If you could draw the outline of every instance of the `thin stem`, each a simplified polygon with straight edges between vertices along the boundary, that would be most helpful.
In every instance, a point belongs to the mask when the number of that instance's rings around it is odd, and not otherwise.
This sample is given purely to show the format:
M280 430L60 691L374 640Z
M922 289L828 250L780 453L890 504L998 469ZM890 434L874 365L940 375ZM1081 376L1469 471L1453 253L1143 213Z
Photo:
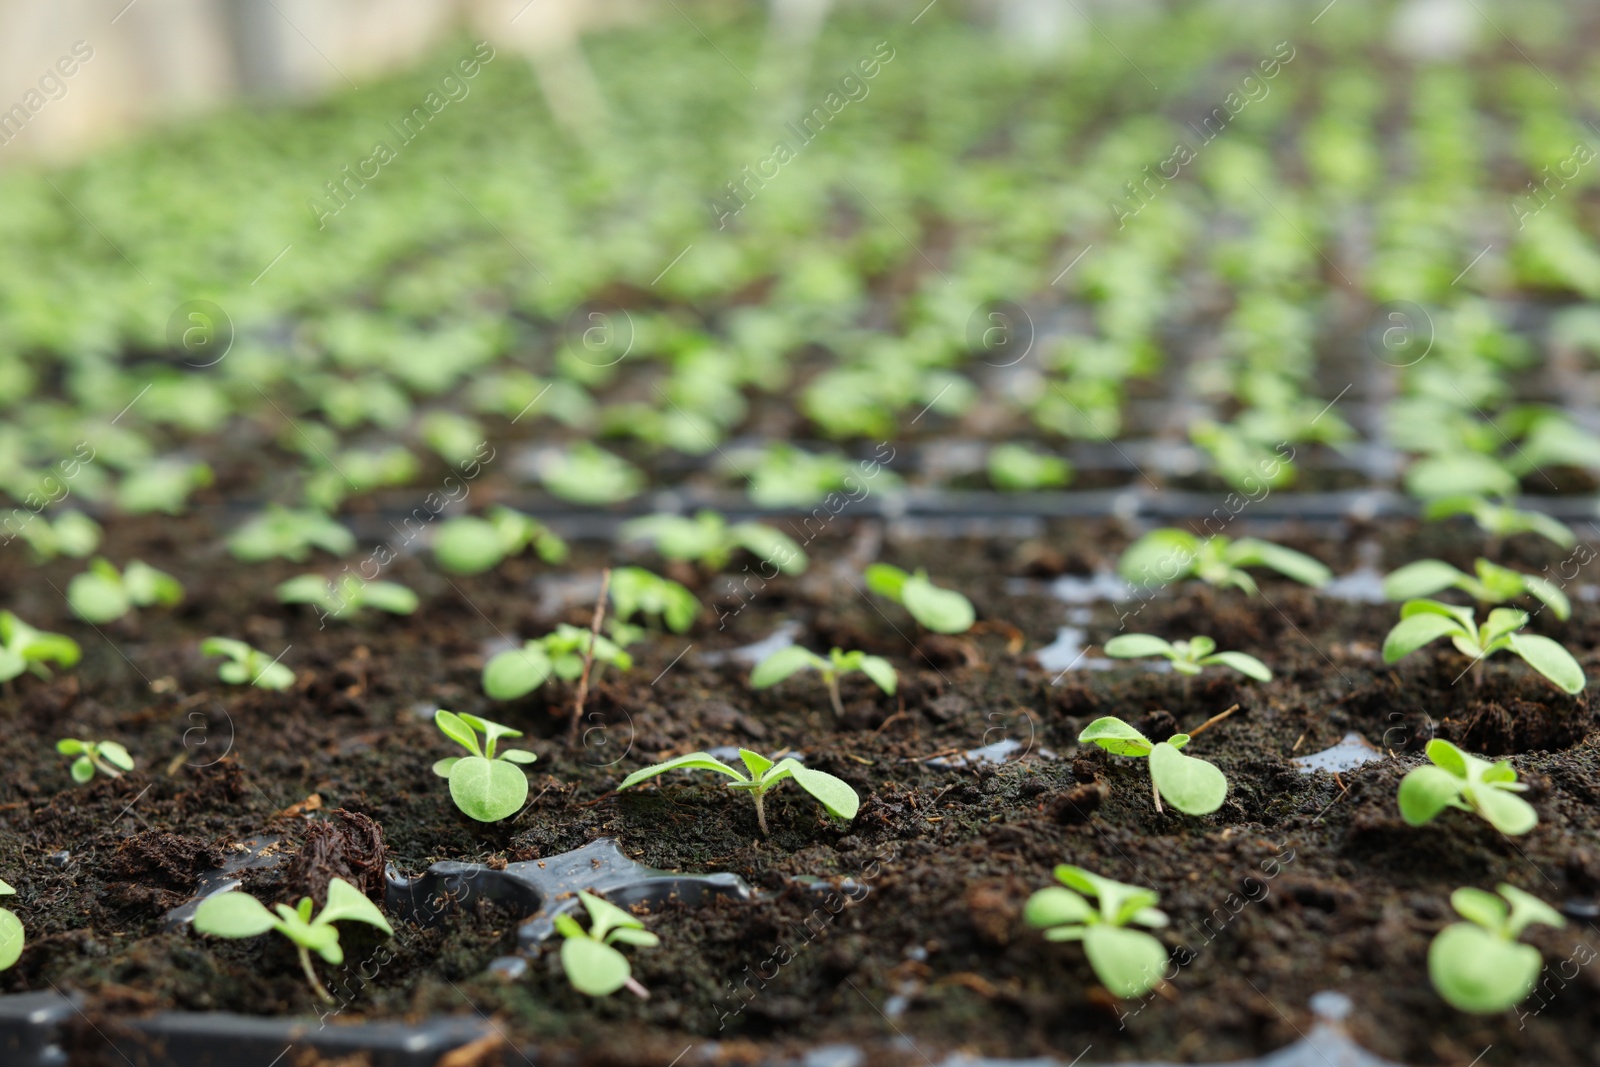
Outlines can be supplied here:
M844 713L840 692L838 673L830 670L825 676L834 712L839 719L843 719Z
M121 771L117 769L101 759L97 756L91 756L91 761L98 770L110 777L116 778L121 776Z
M1152 776L1151 783L1155 809L1158 814L1163 814L1163 810L1160 793Z
M567 745L569 749L577 748L578 730L589 689L591 671L600 630L605 611L606 600L612 570L608 567L602 571L602 580L592 620L589 643L585 654L582 673L569 726Z
M642 999L650 999L650 992L646 988L630 975L624 984L624 987Z
M1475 661L1472 666L1471 671L1475 687L1480 688L1483 686L1485 677L1485 663L1486 657L1480 656Z
M758 821L758 825L763 836L768 836L768 828L765 816L763 791L759 790L752 790L756 811Z
M306 946L300 945L297 949L301 965L308 982L323 1002L330 1004L335 1003L335 998L328 993L319 980L314 970L309 951Z

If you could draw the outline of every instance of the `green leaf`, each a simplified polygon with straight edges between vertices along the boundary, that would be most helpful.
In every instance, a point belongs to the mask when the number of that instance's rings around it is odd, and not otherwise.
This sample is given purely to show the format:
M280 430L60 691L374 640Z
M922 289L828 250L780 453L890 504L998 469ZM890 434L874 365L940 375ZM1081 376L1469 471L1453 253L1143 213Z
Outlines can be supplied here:
M85 755L77 758L71 765L69 771L72 778L79 784L87 783L94 776L95 768L90 758Z
M241 938L257 936L278 926L280 920L254 897L242 892L228 891L207 897L202 901L194 914L192 923L196 932L229 938Z
M494 721L467 713L460 713L459 718L468 726L484 736L484 747L483 754L486 758L494 756L498 741L505 737L523 737L522 732Z
M391 614L406 615L414 613L417 609L420 602L416 593L402 584L386 581L372 581L365 584L360 591L363 604Z
M916 620L929 630L946 634L964 633L971 628L975 620L975 611L970 601L959 592L938 587L919 574L906 580L902 589L904 606Z
M509 749L500 753L497 757L513 763L526 765L537 761L537 754L530 751L518 749Z
M763 755L750 750L740 748L739 753L740 757L750 774L752 781L758 780L769 770L774 766L774 762Z
M1570 618L1571 610L1570 601L1559 587L1543 578L1533 575L1522 575L1522 583L1528 592L1547 606L1557 618L1564 621Z
M496 700L514 700L545 684L554 670L554 665L541 644L532 640L519 649L508 649L496 654L485 664L482 675L482 687L488 696Z
M129 563L121 577L128 596L136 605L143 606L161 605L170 606L178 603L183 597L183 587L177 579L138 560Z
M1496 608L1491 610L1479 634L1479 645L1486 649L1499 639L1514 632L1527 624L1528 618L1526 613L1516 609L1506 608Z
M1097 910L1080 894L1069 889L1058 887L1047 887L1032 894L1025 904L1023 918L1028 925L1037 928L1045 928L1069 924L1087 923L1098 918Z
M1460 796L1465 782L1440 767L1423 765L1413 769L1403 778L1397 796L1397 802L1404 821L1411 826L1422 826L1429 822Z
M293 685L295 680L294 672L282 663L269 660L264 654L256 653L252 660L259 661L259 665L252 663L250 682L257 687L272 690L283 690Z
M1141 996L1161 981L1168 964L1168 951L1157 938L1145 932L1101 924L1092 926L1085 931L1082 939L1086 955L1097 977L1112 995L1122 999Z
M569 937L563 942L560 953L561 963L570 983L580 992L593 997L607 996L623 987L631 976L631 968L626 958L616 949L587 937Z
M660 941L658 936L646 930L630 928L619 928L611 931L607 938L610 942L628 944L643 947L653 947L659 945Z
M1427 456L1413 462L1405 473L1406 488L1411 495L1425 499L1443 496L1477 495L1499 497L1509 496L1517 490L1517 477L1488 455L1461 450L1445 455Z
M1536 923L1562 928L1566 926L1566 920L1557 910L1535 896L1508 884L1502 883L1497 886L1497 890L1510 904L1510 914L1506 924L1506 934L1514 939L1529 925Z
M1116 717L1105 716L1089 724L1078 736L1079 743L1094 743L1115 754L1134 757L1148 756L1153 745L1142 733Z
M796 783L821 803L833 816L848 821L855 817L859 808L859 798L854 789L842 780L830 774L809 768L791 759L782 760L784 765L793 764L790 769Z
M1532 634L1513 633L1509 637L1509 648L1560 689L1570 695L1575 695L1585 689L1586 679L1582 666L1561 644L1549 638Z
M449 785L452 798L461 811L479 822L494 822L516 813L526 800L529 788L526 773L520 767L499 759L490 760L479 756L461 757L450 772Z
M203 640L200 645L201 654L207 656L221 655L237 661L242 660L251 652L251 647L241 641L218 636L213 636Z
M1199 661L1204 665L1222 664L1258 681L1266 682L1271 680L1272 676L1270 669L1257 658L1241 652L1228 651L1213 654Z
M1460 583L1470 578L1467 574L1452 566L1439 560L1421 560L1401 567L1386 576L1383 581L1384 596L1390 600L1405 600L1426 597L1445 589L1459 587Z
M444 709L437 709L433 720L441 732L476 756L482 756L476 733L466 721L454 713Z
M864 673L886 694L893 695L896 691L898 678L895 668L883 657L871 655L863 655L859 662L859 669Z
M1522 835L1532 830L1537 823L1537 812L1529 803L1514 793L1488 784L1481 784L1470 787L1468 797L1474 809L1487 821L1499 831L1510 836Z
M899 603L903 600L903 588L910 575L900 568L885 563L874 563L865 568L863 576L869 590Z
M1469 778L1469 760L1473 759L1450 742L1442 738L1433 738L1425 745L1425 754L1430 761L1459 779Z
M1537 949L1501 938L1469 923L1455 923L1444 928L1430 944L1428 959L1429 974L1434 987L1445 1000L1458 1010L1480 1014L1498 1013L1516 1005L1532 991L1542 968L1542 959Z
M439 777L448 778L451 771L455 765L463 757L448 757L434 762L431 767L432 772Z
M131 602L120 580L91 571L77 575L69 582L66 596L75 614L86 621L97 624L107 623L122 617L131 609Z
M1440 637L1460 633L1462 627L1454 618L1439 614L1425 613L1403 618L1388 632L1381 651L1385 662L1391 664L1425 646Z
M119 743L111 741L101 741L99 745L99 754L107 762L123 770L132 770L134 766L134 760L125 747Z
M764 689L781 682L799 671L807 669L824 670L827 666L826 662L807 649L796 645L792 645L776 651L762 660L751 673L750 686L754 689Z
M1220 770L1206 761L1185 755L1172 745L1162 742L1152 748L1149 755L1149 769L1156 789L1174 808L1191 815L1206 815L1216 810L1223 804L1227 791L1227 780Z
M1193 575L1197 563L1200 546L1199 538L1184 531L1173 528L1164 528L1151 531L1137 539L1124 551L1117 564L1118 574L1134 585L1151 586L1163 585Z
M1176 654L1172 644L1156 636L1147 634L1121 634L1105 642L1103 650L1107 656L1119 658L1170 657Z
M492 523L480 518L469 516L461 516L444 521L439 528L433 542L434 557L439 566L449 572L460 575L474 575L490 570L504 559L508 550L502 534Z
M1264 566L1294 580L1313 587L1325 586L1333 577L1331 570L1319 561L1303 553L1269 542L1252 538L1242 538L1232 543L1225 554L1227 561L1237 567Z
M8 969L14 965L20 957L25 943L25 932L21 920L9 910L0 909L0 972Z
M747 522L734 525L729 530L729 536L738 544L752 554L776 567L780 572L791 576L803 574L808 566L807 556L798 544L787 535L761 523Z
M304 574L284 581L276 587L276 597L281 604L311 604L321 607L330 614L338 615L344 606L328 581L320 574Z
M695 769L716 771L740 782L747 781L742 773L703 752L694 752L657 764L640 769L627 776L617 788L621 790L637 784L647 779L675 769Z
M336 877L329 881L324 906L313 921L313 925L328 924L343 921L359 921L373 926L392 936L394 930L377 905L358 889L342 878Z
M1502 898L1486 891L1469 887L1455 889L1450 898L1451 904L1455 911L1464 918L1490 931L1499 932L1509 913L1508 905Z
M56 749L59 754L68 755L76 755L84 752L84 744L81 740L69 738L65 738L58 741L56 745Z
M589 915L591 921L588 936L596 940L605 941L613 930L630 928L643 929L643 923L628 911L597 896L586 891L579 891L579 897Z

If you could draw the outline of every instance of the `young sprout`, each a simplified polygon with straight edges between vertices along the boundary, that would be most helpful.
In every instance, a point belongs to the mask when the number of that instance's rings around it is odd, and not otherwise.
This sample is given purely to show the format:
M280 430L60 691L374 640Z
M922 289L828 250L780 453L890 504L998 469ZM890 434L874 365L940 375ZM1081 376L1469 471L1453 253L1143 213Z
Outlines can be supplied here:
M79 511L67 510L58 515L53 522L41 515L24 523L17 532L29 545L40 560L49 560L61 555L77 558L83 558L93 553L100 543L102 531L99 525Z
M917 622L929 630L946 634L964 633L972 627L975 619L975 611L970 601L958 592L936 586L930 581L925 570L919 568L913 575L893 565L875 563L866 568L864 578L869 589L904 606Z
M1440 560L1423 560L1402 566L1385 577L1383 588L1388 600L1408 600L1427 597L1446 589L1455 588L1468 594L1481 606L1499 605L1523 595L1533 596L1551 609L1558 619L1565 620L1570 617L1570 602L1558 587L1546 579L1500 566L1480 557L1475 563L1476 578Z
M236 685L250 684L264 689L279 690L287 689L294 683L295 675L290 668L241 641L219 636L213 636L202 641L200 648L204 656L220 655L228 657L230 661L219 666L218 675L221 680Z
M1056 456L1036 452L1026 446L1018 444L1003 444L991 449L987 459L987 472L990 482L999 489L1009 491L1033 491L1066 485L1072 476L1072 469L1066 460Z
M27 670L47 680L52 674L44 664L49 661L62 668L70 668L80 660L81 651L76 642L63 635L38 630L23 622L13 612L0 610L0 682L8 682Z
M419 604L418 595L405 585L388 581L368 581L355 574L345 573L335 582L317 574L301 575L281 583L276 590L279 601L287 604L300 603L310 604L320 610L320 619L349 617L367 606L399 616L414 613Z
M482 673L482 685L486 694L496 700L514 700L543 685L553 675L567 682L579 679L592 637L590 630L563 623L543 638L529 640L519 649L510 649L497 653L486 663ZM601 664L611 664L624 671L632 669L632 657L616 643L602 635L594 640L594 661Z
M1259 659L1241 652L1215 652L1216 642L1210 637L1198 636L1186 641L1168 642L1156 636L1145 634L1123 634L1108 640L1103 647L1106 655L1117 658L1131 658L1164 657L1170 660L1174 670L1185 675L1199 675L1205 666L1218 665L1226 666L1253 679L1264 682L1271 680L1271 672Z
M1158 586L1193 577L1217 587L1234 586L1253 596L1259 591L1254 579L1242 569L1246 567L1265 567L1306 585L1320 587L1332 579L1332 573L1325 565L1305 554L1262 540L1251 538L1231 539L1218 535L1202 538L1175 528L1163 528L1148 532L1128 547L1118 562L1119 573L1133 585Z
M233 555L242 561L251 562L280 557L296 562L303 562L308 559L313 548L321 548L336 557L341 557L356 549L356 539L346 528L322 512L314 509L292 510L270 504L266 511L242 525L228 538L228 546Z
M169 457L144 464L128 472L118 486L116 496L118 507L127 513L138 514L160 512L170 515L180 515L185 511L187 499L194 491L212 484L213 472L207 464L176 457Z
M519 554L531 545L542 560L551 564L560 564L568 557L567 543L537 520L508 507L496 505L488 508L483 518L460 516L445 521L440 527L433 543L434 560L445 570L455 574L474 575L490 570L506 559Z
M742 549L771 564L784 574L797 575L805 571L808 561L805 553L794 540L781 532L758 522L744 522L730 525L716 512L702 509L692 518L668 514L653 515L628 522L621 529L621 540L647 540L653 542L658 552L667 559L694 561L712 571L719 571L729 563L735 551Z
M644 477L638 469L617 455L585 442L574 445L567 452L552 452L540 462L540 475L546 489L557 497L577 504L602 505L617 503L636 495L644 485Z
M122 744L110 741L95 742L66 738L58 741L56 747L59 754L77 757L70 766L70 774L76 783L83 784L91 780L97 770L111 778L120 777L123 771L131 771L135 765L133 758Z
M658 615L666 626L677 634L689 630L701 605L691 592L681 584L638 567L622 567L614 570L610 590L615 620L624 624L636 613L646 616Z
M854 670L864 673L885 693L892 695L897 687L897 672L886 659L856 650L846 653L835 646L826 659L800 646L790 646L778 650L761 661L751 673L750 686L754 689L768 688L803 670L814 670L820 672L828 689L835 714L842 718L844 713L839 686L839 677Z
M1429 501L1422 512L1426 520L1436 520L1462 514L1468 515L1495 540L1524 532L1531 532L1547 538L1563 548L1571 548L1576 542L1576 536L1571 529L1550 515L1538 511L1518 509L1508 503L1491 501L1480 495L1450 495Z
M0 972L8 969L14 965L20 957L25 941L25 932L20 919L11 910L0 908ZM16 895L16 890L4 881L0 879L0 896Z
M1450 1005L1466 1013L1489 1014L1505 1011L1524 999L1534 988L1544 963L1537 948L1517 941L1523 929L1536 922L1558 928L1566 926L1564 917L1554 908L1526 892L1504 883L1497 886L1498 896L1472 887L1457 888L1450 897L1453 909L1467 921L1449 924L1430 943L1428 958L1429 976L1436 990Z
M432 765L433 773L448 780L452 799L462 812L479 822L495 822L519 811L529 792L526 774L518 765L535 763L536 753L511 748L497 754L496 747L500 737L522 737L522 732L470 714L457 714L441 709L435 713L435 722L441 732L467 750L471 755L441 759ZM478 733L485 735L481 749L477 737Z
M1517 781L1517 774L1508 760L1493 763L1461 750L1446 740L1436 738L1428 742L1425 752L1431 762L1412 769L1403 779L1396 798L1403 818L1411 826L1421 826L1430 822L1447 807L1475 813L1503 833L1514 836L1527 833L1538 823L1535 808L1516 794L1529 788Z
M1168 962L1168 951L1155 936L1128 927L1130 923L1152 928L1166 927L1169 918L1155 907L1159 897L1154 891L1104 878L1075 866L1057 865L1053 874L1066 888L1052 886L1033 893L1025 904L1024 919L1030 926L1045 930L1044 936L1051 941L1081 941L1091 966L1104 987L1117 998L1139 997L1160 982ZM1096 899L1092 905L1085 896Z
M302 898L295 909L281 903L274 905L276 916L252 896L236 890L211 895L202 901L192 919L196 932L234 939L247 938L276 930L294 943L307 982L323 1002L333 1003L334 999L323 987L316 974L310 956L312 950L330 964L340 964L344 957L335 923L342 921L365 922L393 937L394 931L377 906L358 889L342 878L333 877L328 884L325 906L313 917L314 901L309 897Z
M659 944L659 937L644 929L644 924L627 911L583 890L578 894L589 915L591 928L586 932L574 917L564 911L554 916L554 925L564 938L560 954L562 967L573 987L586 995L597 997L608 996L624 986L641 998L648 998L649 992L633 978L628 960L613 944L620 943L651 948Z
M757 753L741 748L738 754L751 774L748 778L739 771L704 752L695 752L633 772L617 787L620 791L650 778L675 769L695 769L716 771L733 779L727 788L750 791L755 804L758 824L763 836L768 833L764 809L764 794L790 776L832 815L847 821L854 818L859 808L859 798L853 789L842 780L827 773L807 768L795 758L787 757L776 763Z
M1093 721L1080 734L1078 741L1094 743L1116 755L1148 759L1155 809L1161 814L1163 797L1176 809L1190 815L1205 815L1217 810L1227 794L1227 781L1222 772L1209 762L1183 754L1179 750L1189 742L1191 735L1179 732L1164 742L1152 742L1136 729L1116 717L1106 716Z
M135 560L121 573L105 558L97 558L89 564L89 570L74 577L69 583L66 594L70 605L79 617L96 624L111 622L124 616L134 607L147 607L157 604L171 607L182 599L185 590L175 577Z
M1385 663L1393 663L1441 637L1448 636L1457 650L1472 659L1471 669L1476 683L1482 684L1485 659L1496 652L1506 649L1517 655L1564 692L1574 696L1585 688L1585 676L1582 667L1562 645L1546 637L1518 632L1528 621L1528 615L1518 609L1493 608L1481 626L1476 624L1473 610L1428 599L1406 600L1401 609L1401 619L1386 636L1382 651Z

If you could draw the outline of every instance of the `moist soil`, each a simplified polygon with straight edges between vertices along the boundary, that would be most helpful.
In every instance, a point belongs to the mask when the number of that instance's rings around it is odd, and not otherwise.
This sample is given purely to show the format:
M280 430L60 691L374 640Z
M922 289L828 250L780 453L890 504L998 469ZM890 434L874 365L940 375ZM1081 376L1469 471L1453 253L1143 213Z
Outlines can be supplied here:
M1350 1030L1370 1050L1411 1064L1589 1064L1600 1041L1596 928L1583 919L1528 934L1548 961L1542 988L1516 1012L1478 1019L1451 1010L1429 987L1425 955L1456 887L1511 883L1586 916L1600 887L1600 787L1592 697L1567 698L1515 660L1493 659L1478 685L1444 642L1386 669L1378 652L1395 606L1348 602L1264 575L1259 598L1189 583L1134 600L1075 608L1050 595L1052 577L1110 566L1131 532L1110 521L1055 522L1036 540L895 540L875 522L839 520L812 548L808 574L761 583L749 558L717 577L663 567L696 588L707 608L689 634L651 633L627 674L607 670L590 692L576 750L565 744L573 690L559 683L513 703L489 702L478 681L487 654L564 621L586 626L608 546L579 544L565 568L512 559L487 576L446 578L420 558L401 558L385 572L422 595L417 614L320 625L314 611L277 605L272 589L306 565L235 563L206 516L114 524L104 550L114 560L142 559L185 580L187 601L94 629L71 618L60 591L83 564L0 557L0 600L34 625L76 636L84 661L53 679L19 678L3 694L0 875L14 885L29 944L0 991L77 990L87 998L69 1036L78 1062L117 1064L127 1017L168 1009L304 1016L322 1010L281 938L229 941L164 930L163 917L248 838L276 834L289 862L246 873L245 888L268 902L321 894L334 873L380 894L383 863L412 875L443 859L493 864L546 858L607 835L639 862L685 872L733 871L759 890L755 901L660 906L646 917L662 945L628 952L650 998L588 999L569 988L551 951L510 982L486 969L514 949L518 915L473 900L433 927L399 922L391 943L346 926L347 964L318 967L343 1000L335 1022L479 1013L550 1062L669 1063L688 1045L716 1041L721 1059L749 1063L826 1044L858 1043L878 1062L916 1064L959 1050L996 1056L1207 1061L1263 1054L1309 1030L1308 998L1330 988L1354 998ZM1079 946L1047 942L1021 922L1022 904L1063 861L1159 890L1175 965L1158 993L1121 1003L1099 988ZM1459 811L1422 830L1402 823L1393 798L1432 736L1515 761L1541 822L1516 840ZM430 720L436 706L488 716L527 732L531 803L516 818L486 826L461 816L429 766L452 751ZM752 804L706 775L677 774L620 795L613 789L628 771L677 753L729 745L798 753L861 793L860 814L842 826L791 784L768 797L769 838L759 835ZM1220 765L1231 782L1225 806L1204 819L1154 811L1144 766L1075 743L1085 723L1112 713L1161 738L1236 705L1240 710L1196 738L1190 751ZM1176 638L1204 632L1273 666L1268 685L1210 671L1193 683L1134 664L1061 673L1031 658L1070 620L1096 646L1119 631L1126 628ZM859 648L891 658L901 675L894 698L849 677L841 722L814 675L756 694L745 685L749 665L715 655L767 636L788 620L806 646ZM1470 526L1400 523L1255 530L1318 556L1342 574L1358 567L1361 541L1380 545L1383 569L1433 555L1469 569L1484 540ZM873 557L930 572L973 598L982 623L961 639L923 634L899 607L861 593L858 568ZM296 686L278 693L224 685L197 645L210 633L242 637L295 669ZM64 736L120 739L140 761L137 772L75 786L52 744ZM1533 629L1561 638L1595 674L1600 610L1573 585L1574 619L1534 618ZM1341 773L1302 774L1290 759L1332 746L1350 729L1383 746L1385 757ZM1568 554L1527 537L1495 547L1498 559L1555 574ZM939 766L928 760L1010 738L1026 755L1003 765ZM849 905L800 889L795 877L853 878L871 891Z

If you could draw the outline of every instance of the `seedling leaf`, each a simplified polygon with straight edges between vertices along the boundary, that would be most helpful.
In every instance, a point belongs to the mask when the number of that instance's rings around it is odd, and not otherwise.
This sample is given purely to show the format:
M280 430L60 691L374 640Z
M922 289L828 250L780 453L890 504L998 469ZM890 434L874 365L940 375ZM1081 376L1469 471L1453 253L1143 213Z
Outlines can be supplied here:
M1577 661L1562 645L1551 639L1540 635L1513 633L1509 635L1509 647L1537 671L1569 695L1575 695L1584 689L1586 681L1583 669Z
M1226 778L1218 768L1203 760L1185 755L1169 743L1155 744L1149 754L1149 770L1156 789L1174 808L1191 815L1205 815L1217 810L1224 801L1227 790Z
M1096 975L1112 995L1121 998L1130 998L1142 995L1161 981L1168 962L1167 950L1157 938L1141 931L1100 924L1087 927L1082 938L1085 952Z
M526 773L518 766L499 759L487 759L480 756L470 756L459 759L449 772L450 795L461 811L479 822L495 822L518 811L526 799L529 789Z

